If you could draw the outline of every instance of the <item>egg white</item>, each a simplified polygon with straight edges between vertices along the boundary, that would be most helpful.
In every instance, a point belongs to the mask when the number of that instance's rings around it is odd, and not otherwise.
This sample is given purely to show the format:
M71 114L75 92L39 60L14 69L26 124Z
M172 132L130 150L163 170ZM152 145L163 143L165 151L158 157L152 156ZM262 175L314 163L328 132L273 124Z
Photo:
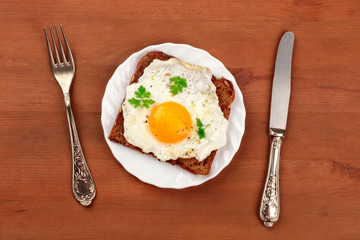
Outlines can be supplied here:
M226 134L228 122L224 117L220 108L215 85L211 82L212 74L210 69L185 63L176 58L172 58L166 61L161 61L156 59L145 69L143 74L136 83L129 85L126 90L126 98L122 106L124 121L124 136L129 143L142 149L143 152L148 153L152 152L159 160L166 161L171 159L184 158L190 158L194 157L200 161L204 160L214 150L218 149L226 144ZM158 141L149 129L148 118L155 105L170 101L177 102L185 107L191 116L192 126L189 137L180 142L172 144L168 144ZM147 91L151 93L151 98L156 102L148 108L135 107L127 101L132 98L136 98L135 93L141 85L145 87ZM170 90L171 83L169 79L177 76L186 79L187 83L187 87L183 89L182 93L173 96ZM197 133L196 118L200 119L204 125L209 125L205 130L206 138L200 139Z

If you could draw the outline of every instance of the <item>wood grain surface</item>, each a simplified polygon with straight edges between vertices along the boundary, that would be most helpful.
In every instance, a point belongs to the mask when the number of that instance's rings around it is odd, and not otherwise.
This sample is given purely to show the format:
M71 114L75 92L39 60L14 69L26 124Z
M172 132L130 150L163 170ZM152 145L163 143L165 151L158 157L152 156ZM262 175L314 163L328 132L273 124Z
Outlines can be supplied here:
M0 0L0 87L1 91L0 112L0 239L360 239L360 121L360 85L359 80L360 26L359 1L308 0L276 1L257 0L163 1L158 0L136 1L48 1ZM165 42L185 43L208 51L225 65L235 77L243 94L247 113L245 134L239 150L230 164L214 179L199 186L181 190L162 189L143 183L128 173L112 155L104 139L100 121L102 97L107 83L117 66L133 53L147 46ZM280 172L281 214L279 222L271 229L264 228L258 217L258 210L268 163L269 148L268 127L272 79L277 46L281 36L287 29L295 32L291 96L287 135L283 146ZM67 122L62 94L50 71L43 30L44 25L60 23L64 26L75 57L77 69L72 88L73 109L83 149L97 186L97 195L91 207L82 207L74 198L71 191L71 153Z

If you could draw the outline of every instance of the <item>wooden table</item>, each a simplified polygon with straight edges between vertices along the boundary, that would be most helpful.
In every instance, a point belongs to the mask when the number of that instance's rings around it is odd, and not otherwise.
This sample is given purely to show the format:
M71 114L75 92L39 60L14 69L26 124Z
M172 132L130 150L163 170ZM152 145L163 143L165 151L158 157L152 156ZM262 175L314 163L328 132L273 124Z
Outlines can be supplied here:
M358 1L295 0L291 1L154 1L42 1L1 0L0 5L0 121L1 125L0 152L0 239L360 239L360 86L359 82L360 18ZM234 76L243 94L247 113L245 134L240 148L229 166L214 179L199 186L181 190L162 189L143 183L128 173L112 155L104 139L100 121L102 97L107 83L117 66L133 53L149 45L164 42L186 43L206 50L223 62ZM283 147L280 173L281 199L281 214L279 222L271 229L265 228L258 219L258 210L267 167L269 150L268 127L272 79L277 45L282 34L289 29L295 33L291 99L287 134ZM71 191L71 151L62 94L50 71L43 31L44 24L64 24L76 61L76 78L72 87L73 108L83 148L97 186L97 196L91 207L85 208L75 201Z

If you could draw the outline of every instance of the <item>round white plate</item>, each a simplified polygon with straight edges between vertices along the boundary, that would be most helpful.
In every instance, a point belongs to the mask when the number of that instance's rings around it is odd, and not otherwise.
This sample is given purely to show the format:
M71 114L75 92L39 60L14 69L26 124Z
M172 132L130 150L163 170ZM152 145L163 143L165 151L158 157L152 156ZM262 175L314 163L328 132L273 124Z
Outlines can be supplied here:
M245 109L242 94L236 83L235 79L222 63L205 51L188 45L182 44L165 43L147 47L140 51L133 54L117 68L114 74L108 82L102 102L102 107L101 120L106 141L115 157L127 171L142 181L163 188L172 188L179 189L199 185L215 177L228 165L239 148L242 137L244 133L245 123ZM125 91L135 70L137 64L140 59L150 51L160 51L178 58L186 62L210 68L213 74L217 78L224 77L232 82L235 90L235 98L231 108L227 133L227 144L218 150L210 171L209 175L195 175L186 171L179 167L165 162L161 162L154 158L116 143L110 141L108 138L125 95Z

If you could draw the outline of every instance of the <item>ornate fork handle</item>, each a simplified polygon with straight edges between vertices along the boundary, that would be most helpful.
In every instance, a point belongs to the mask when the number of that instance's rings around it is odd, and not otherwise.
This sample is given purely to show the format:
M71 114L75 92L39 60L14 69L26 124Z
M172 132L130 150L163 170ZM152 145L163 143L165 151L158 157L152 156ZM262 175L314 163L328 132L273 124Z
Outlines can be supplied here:
M72 161L73 165L72 178L72 185L73 193L76 199L81 205L86 206L90 205L92 201L96 194L96 190L92 176L86 162L80 143L77 132L70 101L70 96L69 92L64 94L66 108L69 127L70 135L72 150Z
M265 227L271 227L278 220L280 213L280 207L279 184L279 172L280 152L283 136L271 136L271 144L269 164L267 176L263 193L261 202L260 211L260 217L264 223Z

